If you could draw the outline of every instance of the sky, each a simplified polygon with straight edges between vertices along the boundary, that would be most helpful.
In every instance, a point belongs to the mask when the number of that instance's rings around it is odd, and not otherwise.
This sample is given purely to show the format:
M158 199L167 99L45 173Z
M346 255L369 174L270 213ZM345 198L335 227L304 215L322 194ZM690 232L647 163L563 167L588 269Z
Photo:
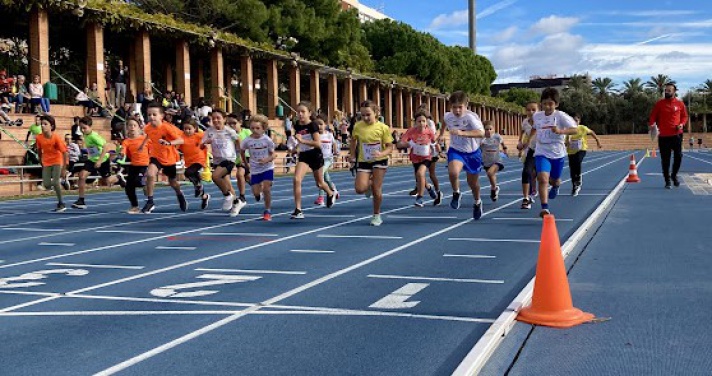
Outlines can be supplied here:
M593 77L610 77L620 87L624 81L639 77L645 82L653 75L666 74L678 83L681 93L701 85L706 79L712 79L712 0L667 1L663 0L598 0L594 1L478 0L477 5L477 53L488 57L499 75L495 83L526 82L532 76L589 74ZM359 0L362 4L381 10L390 17L408 24L420 31L429 32L446 45L468 45L468 0Z

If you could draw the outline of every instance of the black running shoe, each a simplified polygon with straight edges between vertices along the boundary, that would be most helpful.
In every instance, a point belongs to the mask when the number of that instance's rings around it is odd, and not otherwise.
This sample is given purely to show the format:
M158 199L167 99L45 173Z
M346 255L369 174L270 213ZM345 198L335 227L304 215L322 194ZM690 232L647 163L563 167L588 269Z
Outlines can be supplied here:
M186 212L188 208L188 204L183 194L179 194L181 195L177 195L178 202L180 207L181 211Z
M86 209L87 207L83 198L79 198L77 201L72 204L72 208L79 209Z
M409 195L414 197L417 196L418 192L417 188L414 189L409 192Z
M202 185L199 185L194 187L194 194L196 198L202 196L203 192L204 194L203 190Z
M211 197L209 194L205 194L201 199L201 209L204 210L208 208Z
M672 182L675 187L679 187L680 185L680 183L678 179L676 178L678 177L672 177Z
M542 209L540 212L539 216L542 218L543 218L547 215L549 215L551 214L549 210L547 209Z
M147 201L144 207L142 208L141 213L145 214L149 214L153 212L156 206L155 205L153 201Z
M127 183L124 176L120 173L118 173L116 174L118 181L118 183L120 187L125 188L127 184Z
M61 213L65 211L66 211L66 205L65 207L64 203L58 203L56 208L53 211L56 213Z
M671 188L671 183L668 181L666 181L665 185L665 189L671 189L672 187Z
M473 207L473 216L474 220L478 220L482 217L483 213L483 204L481 200L479 204L474 204Z
M304 219L304 215L301 209L295 209L293 213L291 214L290 219Z
M336 196L334 195L330 195L332 196L327 195L326 200L326 206L327 208L331 208L334 204L336 201Z
M441 191L437 191L437 197L434 199L433 206L437 206L441 204L443 196L443 194Z
M461 193L459 192L453 192L452 200L451 201L450 205L452 209L459 209L461 201Z

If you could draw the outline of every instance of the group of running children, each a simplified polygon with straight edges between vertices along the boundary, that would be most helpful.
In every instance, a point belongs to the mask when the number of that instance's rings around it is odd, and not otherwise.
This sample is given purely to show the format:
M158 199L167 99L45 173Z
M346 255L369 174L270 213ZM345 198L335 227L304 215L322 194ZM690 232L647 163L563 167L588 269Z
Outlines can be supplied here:
M164 107L152 102L147 109L147 123L143 127L138 118L126 119L127 137L118 150L120 157L127 160L127 176L111 174L110 161L111 145L92 129L91 117L80 119L80 126L88 153L88 161L80 169L78 176L79 197L72 208L86 209L86 178L97 176L109 184L117 182L123 185L130 203L129 214L150 213L155 209L154 190L159 171L164 174L175 192L181 211L187 211L188 204L177 178L177 167L182 153L185 166L184 175L194 185L194 196L200 199L202 210L208 207L211 197L203 187L201 173L207 171L208 147L212 156L212 180L223 195L222 209L235 217L246 204L245 191L248 180L256 202L264 201L263 221L271 221L271 189L274 178L275 143L266 135L269 120L263 115L254 115L247 121L248 129L243 129L236 116L217 109L212 111L210 127L202 133L194 120L183 123L183 131L164 121ZM414 124L394 146L390 127L378 120L379 108L372 100L361 103L361 120L354 125L348 158L356 170L354 187L356 192L373 198L372 227L381 225L382 187L390 156L395 147L410 149L409 157L415 170L416 187L411 194L415 196L415 206L424 207L423 195L427 192L436 206L444 199L435 171L436 163L442 153L439 146L447 128L450 134L450 145L447 151L448 173L453 193L450 207L459 210L462 200L459 177L463 169L474 199L473 218L478 221L483 215L483 204L480 195L479 173L484 169L490 182L490 199L497 202L499 191L496 174L504 169L503 161L507 148L491 121L482 122L477 114L468 110L469 98L462 92L454 92L449 99L452 110L444 115L444 127L437 131L427 108L421 107L414 115ZM522 162L522 209L530 209L538 190L541 206L540 217L549 214L549 200L558 196L565 159L568 151L574 197L581 190L581 164L587 148L586 135L592 135L601 147L595 133L564 112L557 110L560 95L556 89L548 88L542 92L540 103L528 103L517 148ZM297 118L294 127L298 158L293 180L295 208L290 218L302 220L302 182L308 170L312 171L317 187L326 194L325 206L331 209L339 195L328 174L333 157L340 154L324 120L313 116L313 108L309 102L302 102L296 108ZM55 130L55 119L48 114L41 117L42 133L36 137L43 170L43 185L48 189L53 188L59 200L55 212L65 211L60 185L68 163L67 146ZM146 204L140 209L135 189L144 187ZM231 175L235 168L238 192L232 185ZM428 185L426 179L428 171L432 184Z

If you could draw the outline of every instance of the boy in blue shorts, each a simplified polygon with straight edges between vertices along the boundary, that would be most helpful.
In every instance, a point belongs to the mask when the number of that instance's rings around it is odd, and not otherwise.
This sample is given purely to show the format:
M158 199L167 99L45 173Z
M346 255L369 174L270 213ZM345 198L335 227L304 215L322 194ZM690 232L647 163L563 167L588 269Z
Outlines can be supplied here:
M473 218L478 221L483 213L483 209L480 194L479 173L482 168L482 154L479 147L481 140L484 136L484 128L482 122L477 114L467 110L469 99L463 91L457 91L452 94L449 99L451 107L451 112L446 113L444 117L445 126L440 129L438 142L442 141L446 127L450 133L450 146L447 151L449 179L453 190L453 197L451 203L452 209L459 209L462 196L459 185L459 174L464 169L467 175L467 182L474 196Z
M271 189L274 178L274 173L275 143L264 133L268 126L268 120L266 116L258 114L253 116L249 120L249 126L252 133L240 142L240 152L243 160L247 160L246 155L249 151L251 158L249 159L250 179L250 186L257 202L264 198L265 209L263 215L263 221L271 221Z
M536 112L533 116L533 128L537 134L535 153L534 153L539 191L541 198L541 208L540 217L550 214L548 202L549 198L555 199L558 194L562 173L567 155L565 143L566 135L573 135L577 133L577 125L574 119L566 113L556 109L560 99L559 92L553 88L547 88L542 92L541 99L542 111ZM552 191L547 191L550 183Z

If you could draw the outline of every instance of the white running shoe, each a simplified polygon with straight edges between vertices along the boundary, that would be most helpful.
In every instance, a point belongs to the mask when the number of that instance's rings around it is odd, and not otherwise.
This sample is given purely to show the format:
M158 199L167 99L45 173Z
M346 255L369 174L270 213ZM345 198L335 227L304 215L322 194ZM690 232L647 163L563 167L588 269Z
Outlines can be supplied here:
M242 208L246 206L247 204L246 202L238 199L233 205L230 211L230 217L234 217L238 216Z
M235 195L230 194L226 196L224 196L224 201L222 205L222 210L225 211L230 211L233 206L234 196Z

